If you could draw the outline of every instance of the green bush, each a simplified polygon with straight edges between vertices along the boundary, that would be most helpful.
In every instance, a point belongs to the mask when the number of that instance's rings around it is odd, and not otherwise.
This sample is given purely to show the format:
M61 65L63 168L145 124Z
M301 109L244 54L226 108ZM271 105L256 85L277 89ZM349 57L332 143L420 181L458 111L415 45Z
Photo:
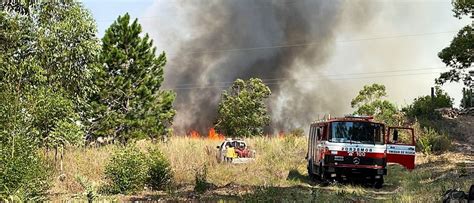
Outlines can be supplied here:
M195 177L195 184L194 191L198 193L202 193L208 190L210 186L210 185L207 180L207 165L205 165L201 168L196 170Z
M147 163L147 158L144 153L140 152L136 146L132 145L118 150L113 154L111 160L106 164L105 171L105 176L109 184L105 186L104 191L110 193L118 193L127 194L136 192L140 190L144 187L147 176L148 168Z
M151 188L152 189L162 189L168 186L171 182L173 174L172 175L171 167L169 162L159 150L155 148L151 148L150 150L149 148L148 167L148 174L146 182L147 186Z
M20 98L10 92L0 92L0 121L0 202L5 201L15 201L38 200L44 197L44 194L49 187L51 174L49 168L50 164L38 153L38 149L36 139L39 133L31 125L31 123L22 111L25 108L20 101Z
M48 188L49 190L51 173L49 173L48 167L49 165L44 158L37 153L37 149L34 142L23 136L16 136L15 138L11 137L8 139L1 139L0 152L0 202L3 200L19 201L32 200L38 200L44 197L44 194ZM0 136L1 137L6 138L5 134Z
M435 111L435 109L448 107L452 107L453 103L453 99L444 91L437 87L436 90L436 94L434 97L428 96L419 97L414 100L412 104L402 109L402 111L406 113L406 116L412 119L416 118L421 120L426 119L430 120L433 119L438 119L441 117L439 113Z
M443 152L450 149L451 147L451 140L447 135L438 133L432 128L423 128L419 134L417 141L417 148L422 152L426 154L430 154L434 152Z

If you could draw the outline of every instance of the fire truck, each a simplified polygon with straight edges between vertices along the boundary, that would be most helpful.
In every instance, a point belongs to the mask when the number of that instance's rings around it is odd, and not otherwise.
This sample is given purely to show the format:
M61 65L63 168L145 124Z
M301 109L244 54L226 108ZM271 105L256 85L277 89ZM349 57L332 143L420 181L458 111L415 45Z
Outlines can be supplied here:
M373 121L373 117L365 116L351 116L353 115L340 118L330 118L311 123L308 140L307 165L308 173L311 179L318 179L322 181L357 179L363 179L364 182L372 184L376 188L382 188L384 181L383 177L387 174L386 163L397 163L410 170L415 168L415 141L413 128L401 127L386 127L384 123L377 122ZM399 133L403 133L404 137L403 142L399 138Z

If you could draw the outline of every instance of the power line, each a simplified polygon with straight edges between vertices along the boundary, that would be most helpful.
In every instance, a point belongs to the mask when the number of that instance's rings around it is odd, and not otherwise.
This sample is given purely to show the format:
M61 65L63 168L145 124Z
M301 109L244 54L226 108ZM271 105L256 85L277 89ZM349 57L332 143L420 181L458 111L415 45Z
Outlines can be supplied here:
M362 75L388 73L402 72L411 71L432 70L438 70L446 68L444 67L436 67L434 68L420 68L402 69L396 70L382 71L368 72L337 74L314 74L306 75L305 79L306 78L316 76L331 77L336 76L349 76ZM260 79L264 82L276 81L283 80L290 80L294 78L290 78L286 77L287 78L262 78ZM228 84L232 84L234 82L214 82L216 83L208 84L209 85L213 85L220 84L224 85ZM196 86L196 84L189 83L187 84L183 84L175 85L175 87L192 86Z
M326 80L349 80L358 79L379 78L389 77L408 76L421 75L438 74L442 72L423 72L421 73L408 73L390 74L386 75L368 76L354 77L332 78L313 78L307 77L301 78L297 81L299 82L310 82ZM211 84L209 85L199 86L179 87L169 88L169 90L189 90L200 89L221 88L226 88L230 86L228 85L219 85ZM269 85L277 85L282 84L285 82L289 81L291 79L280 79L282 80L277 80L274 82L265 82L264 80L264 84ZM231 84L234 82L222 82L224 83L219 83L222 84ZM359 74L352 74L352 75L359 75L364 73L358 73ZM394 71L387 71L384 73L389 73ZM378 74L374 72L375 73L365 73L366 74ZM301 80L303 79L312 79L310 80ZM347 75L351 75L351 74L344 74ZM382 72L377 72L380 73Z
M211 50L203 51L192 51L179 54L180 55L208 54L227 52L239 52L252 51L270 49L292 48L297 47L301 47L319 45L323 42L309 42L303 43L287 44L267 46L253 47L238 48L224 49ZM411 37L415 37L431 35L435 35L451 33L456 33L459 31L446 31L442 32L421 33L413 34L397 35L377 37L365 38L346 40L336 40L335 43L347 43L365 41L376 40L389 39L402 38ZM170 55L178 55L178 53L167 54Z

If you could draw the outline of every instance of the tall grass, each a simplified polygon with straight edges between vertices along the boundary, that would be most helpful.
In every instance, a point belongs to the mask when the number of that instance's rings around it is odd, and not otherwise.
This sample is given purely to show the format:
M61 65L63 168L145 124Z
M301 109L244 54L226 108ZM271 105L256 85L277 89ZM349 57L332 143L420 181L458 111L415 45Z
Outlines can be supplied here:
M307 141L305 137L293 137L275 138L259 137L246 139L249 146L257 152L256 161L245 164L235 164L217 163L216 147L221 142L205 139L194 139L182 137L173 137L166 143L158 143L154 144L148 141L138 141L137 146L144 151L152 145L156 145L170 162L174 177L173 182L180 188L190 188L191 192L196 181L196 171L202 171L205 165L207 172L205 182L215 185L217 189L235 185L247 193L243 194L227 190L224 194L239 194L235 198L255 200L286 201L310 201L333 202L358 201L365 200L398 202L439 201L444 191L451 188L460 188L467 191L474 178L472 171L466 170L462 162L473 157L463 154L450 152L439 155L431 155L417 154L416 160L417 164L416 169L411 172L397 165L390 165L384 187L378 190L357 184L338 184L324 187L309 181L307 177L305 154L306 156ZM80 175L95 183L102 184L104 176L104 166L110 157L111 152L119 146L111 145L99 148L81 148L71 149L65 154L64 167L65 181L56 180L52 189L53 193L76 194L84 192L81 186L74 177ZM211 191L202 195L213 194Z

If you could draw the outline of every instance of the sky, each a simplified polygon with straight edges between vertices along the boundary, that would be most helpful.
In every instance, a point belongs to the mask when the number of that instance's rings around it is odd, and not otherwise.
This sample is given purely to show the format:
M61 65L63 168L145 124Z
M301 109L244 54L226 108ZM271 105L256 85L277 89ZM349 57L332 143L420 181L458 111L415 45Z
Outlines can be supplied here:
M378 11L362 29L354 28L349 24L344 24L339 28L335 42L335 47L320 73L332 75L356 75L362 73L375 73L373 74L365 74L358 78L353 77L334 82L341 83L343 88L347 91L349 96L344 96L341 100L349 105L342 110L350 112L349 102L365 84L378 83L386 85L389 99L395 102L399 107L409 105L416 97L430 94L430 89L434 84L434 78L438 76L440 71L446 70L444 65L437 56L438 52L448 45L459 29L470 23L470 19L458 19L452 16L451 0L366 0ZM178 0L103 0L99 1L87 0L83 2L86 8L90 10L98 25L98 36L102 37L106 28L120 15L128 12L132 18L138 18L143 27L144 32L149 33L159 51L165 51L169 57L169 68L173 68L173 56L181 45L182 40L193 35L192 31L186 30L188 23ZM455 105L459 105L461 94L462 85L454 83L442 86L455 100ZM312 73L301 73L302 77L310 75Z

